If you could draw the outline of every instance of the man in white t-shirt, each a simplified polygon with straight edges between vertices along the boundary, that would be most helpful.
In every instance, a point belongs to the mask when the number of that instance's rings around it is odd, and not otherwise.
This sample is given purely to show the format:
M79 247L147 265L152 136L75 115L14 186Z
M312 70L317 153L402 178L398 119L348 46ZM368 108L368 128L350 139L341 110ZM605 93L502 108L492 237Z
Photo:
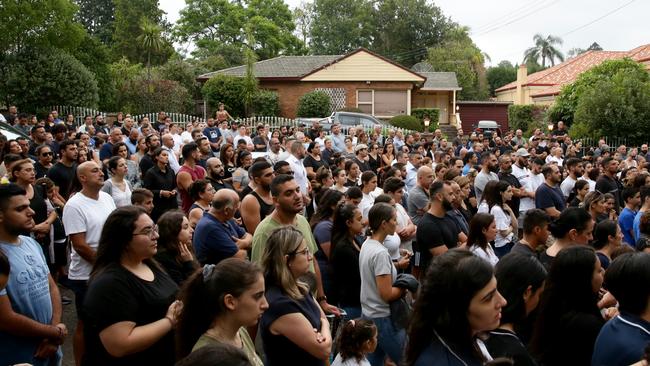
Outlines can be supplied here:
M523 228L523 218L526 211L535 208L534 198L536 189L531 189L532 173L528 168L529 164L528 160L530 155L525 148L519 148L514 155L515 160L512 166L512 173L519 181L521 185L521 190L525 193L520 198L519 213L518 218L519 228ZM543 182L543 176L541 182Z
M84 347L82 313L83 301L87 288L87 284L93 265L103 226L107 218L116 207L111 196L101 191L104 181L104 176L100 167L92 160L79 165L77 169L77 176L82 186L81 190L70 198L64 207L63 214L63 222L66 233L69 235L72 247L71 251L67 285L74 291L78 321L74 337L73 344L75 359L80 360L83 355Z
M575 158L571 158L566 161L565 166L568 170L568 175L560 185L561 190L566 201L571 193L578 179L580 179L583 174L583 165L581 159Z

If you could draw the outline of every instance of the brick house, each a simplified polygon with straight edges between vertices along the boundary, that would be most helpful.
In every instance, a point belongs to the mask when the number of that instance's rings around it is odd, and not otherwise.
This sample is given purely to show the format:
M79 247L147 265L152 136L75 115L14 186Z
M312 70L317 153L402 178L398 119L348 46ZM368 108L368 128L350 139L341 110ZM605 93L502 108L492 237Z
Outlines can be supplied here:
M646 70L650 71L650 43L627 51L588 51L554 66L538 72L528 75L525 65L521 65L517 73L517 80L495 90L497 101L510 102L517 104L529 104L550 105L554 103L555 98L560 92L563 86L574 82L582 72L586 71L607 60L621 59L627 57L644 65Z
M329 94L333 111L347 107L359 108L364 112L384 119L399 115L410 114L412 108L440 108L440 124L448 124L454 120L456 93L459 89L455 73L447 73L429 72L417 73L382 56L365 49L361 48L345 55L283 56L257 62L254 67L254 72L259 82L259 88L278 92L281 116L292 118L296 116L297 102L302 95L315 90L321 90ZM237 66L204 74L197 77L197 81L204 82L217 74L244 77L246 66Z

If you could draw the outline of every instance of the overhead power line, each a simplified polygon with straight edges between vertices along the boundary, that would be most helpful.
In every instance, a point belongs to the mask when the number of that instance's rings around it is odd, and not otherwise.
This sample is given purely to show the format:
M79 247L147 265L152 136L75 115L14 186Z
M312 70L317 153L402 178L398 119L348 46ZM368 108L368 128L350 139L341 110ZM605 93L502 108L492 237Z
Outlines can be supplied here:
M481 36L492 32L505 27L516 22L536 13L549 7L559 2L561 0L556 0L542 6L521 15L509 21L502 24L489 29L476 35L477 36Z
M564 37L578 31L595 23L603 19L608 16L613 14L622 9L630 5L636 1L637 0L631 0L626 3L618 7L591 21L572 30L568 32L561 35L560 37Z
M533 8L537 7L541 3L536 1L532 1L516 9L507 13L497 17L492 20L477 27L472 29L472 33L480 33L480 32L491 28L505 21L508 21L514 17L526 12Z

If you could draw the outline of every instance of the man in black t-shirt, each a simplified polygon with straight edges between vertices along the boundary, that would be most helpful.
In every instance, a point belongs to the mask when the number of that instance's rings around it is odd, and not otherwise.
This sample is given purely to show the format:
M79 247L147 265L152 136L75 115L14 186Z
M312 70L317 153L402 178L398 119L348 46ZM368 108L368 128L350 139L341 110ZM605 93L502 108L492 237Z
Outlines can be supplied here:
M504 181L511 185L513 193L512 199L507 203L510 207L517 218L519 214L520 201L520 197L525 196L525 191L519 191L522 186L518 178L512 174L512 159L510 153L499 156L499 162L500 170L498 174L499 180Z
M453 188L449 182L444 182L436 181L429 187L430 203L430 208L424 215L419 222L416 237L417 248L415 248L415 264L416 268L414 273L421 276L425 273L430 261L435 257L443 254L450 249L457 247L459 242L466 242L467 238L461 231L453 220L453 219L446 215L446 212L453 209L452 203L455 199Z
M596 182L595 189L602 193L611 193L615 198L615 209L618 215L621 206L620 193L623 187L619 180L617 179L616 175L618 171L619 161L611 157L608 157L603 159L602 163L603 173Z
M60 145L60 160L49 169L46 176L51 179L59 188L59 192L63 198L68 199L70 193L69 191L71 183L76 173L76 163L78 152L76 143L71 140L64 140Z

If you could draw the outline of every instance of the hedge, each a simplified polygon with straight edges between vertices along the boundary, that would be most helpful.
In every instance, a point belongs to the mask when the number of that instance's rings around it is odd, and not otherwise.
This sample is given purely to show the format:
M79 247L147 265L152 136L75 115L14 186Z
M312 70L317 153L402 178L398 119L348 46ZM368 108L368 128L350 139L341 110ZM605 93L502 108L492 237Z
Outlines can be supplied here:
M212 110L216 110L219 103L224 103L225 108L234 118L243 117L244 115L244 105L242 96L244 88L242 78L231 76L218 74L209 79L202 87L202 93L206 101Z
M411 110L411 115L416 117L423 125L424 116L427 115L431 121L429 127L429 132L434 132L438 127L439 115L440 111L436 108L416 108Z
M423 132L424 128L423 124L417 117L410 115L400 115L392 117L388 122L393 126L401 128Z
M303 95L299 100L298 104L297 115L299 117L324 117L329 115L330 107L330 97L325 92L319 91L313 91Z
M511 129L520 129L525 133L530 132L536 128L543 126L546 119L547 106L531 105L510 105L508 108L508 122Z
M253 107L254 111L257 116L278 116L280 111L279 104L279 98L277 93L273 91L267 90L259 90L253 98Z

